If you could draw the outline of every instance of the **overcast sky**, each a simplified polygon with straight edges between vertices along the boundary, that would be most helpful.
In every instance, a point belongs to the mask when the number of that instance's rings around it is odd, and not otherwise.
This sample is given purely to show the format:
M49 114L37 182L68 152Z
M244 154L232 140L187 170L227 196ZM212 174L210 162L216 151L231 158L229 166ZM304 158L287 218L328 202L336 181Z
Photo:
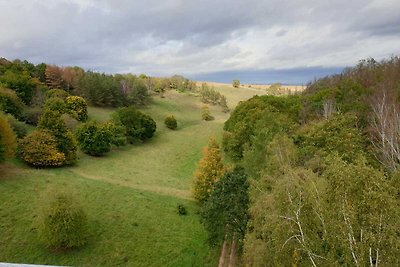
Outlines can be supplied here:
M66 66L77 65L92 70L110 73L143 73L160 76L179 74L198 79L209 79L217 81L229 81L235 77L247 82L275 82L302 83L325 74L340 71L343 67L355 65L362 58L373 57L377 60L400 54L400 0L267 0L142 0L0 0L0 56L9 59L26 59L35 63L43 62Z

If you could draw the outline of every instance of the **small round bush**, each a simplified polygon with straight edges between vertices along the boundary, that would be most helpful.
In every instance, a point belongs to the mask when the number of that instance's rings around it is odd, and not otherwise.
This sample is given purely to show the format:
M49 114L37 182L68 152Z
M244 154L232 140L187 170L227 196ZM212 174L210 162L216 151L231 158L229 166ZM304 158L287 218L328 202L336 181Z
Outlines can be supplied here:
M81 247L87 243L87 218L82 208L77 200L70 193L64 192L54 192L46 195L47 202L43 206L38 218L38 230L39 236L42 241L48 248L62 250Z
M177 122L176 118L172 115L166 117L164 122L167 127L168 128L174 130L177 128Z
M94 156L101 156L110 151L111 147L112 139L112 133L107 125L101 125L95 121L91 121L81 125L76 132L76 137L80 147L84 153Z
M48 99L47 99L44 104L44 108L47 110L58 112L61 114L66 112L66 105L63 99L55 97L53 97Z
M40 167L60 166L64 164L65 159L65 155L57 150L57 141L55 137L48 131L43 129L38 129L28 135L20 141L19 146L19 152L20 158L28 164L33 166Z
M181 215L186 215L187 213L186 207L184 205L180 204L177 206L178 214Z

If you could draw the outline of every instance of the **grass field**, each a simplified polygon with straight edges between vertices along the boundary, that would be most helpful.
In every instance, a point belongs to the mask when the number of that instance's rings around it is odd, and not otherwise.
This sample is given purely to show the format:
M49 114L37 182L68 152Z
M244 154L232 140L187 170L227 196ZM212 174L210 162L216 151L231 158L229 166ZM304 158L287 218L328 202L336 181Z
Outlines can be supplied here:
M142 145L131 145L116 149L104 157L96 158L81 154L78 163L72 167L40 170L27 167L19 161L9 162L0 166L0 262L85 266L215 266L218 259L218 250L211 250L206 243L206 234L198 218L196 205L192 199L190 191L192 175L202 154L202 149L212 135L220 139L223 123L230 115L221 112L219 107L210 107L215 120L210 122L201 121L200 99L187 94L170 91L165 94L165 98L155 97L153 103L143 110L156 120L158 128L155 137ZM91 236L88 245L81 249L62 253L50 252L38 241L34 222L38 211L38 200L48 188L66 188L78 194L88 215ZM249 90L231 93L222 87L222 93L226 94L231 108L239 101L250 97L255 93ZM89 108L89 116L98 120L108 120L112 109ZM175 132L168 129L163 124L164 117L171 114L175 115L178 121L178 128ZM188 210L188 215L180 217L177 213L177 204L184 204Z

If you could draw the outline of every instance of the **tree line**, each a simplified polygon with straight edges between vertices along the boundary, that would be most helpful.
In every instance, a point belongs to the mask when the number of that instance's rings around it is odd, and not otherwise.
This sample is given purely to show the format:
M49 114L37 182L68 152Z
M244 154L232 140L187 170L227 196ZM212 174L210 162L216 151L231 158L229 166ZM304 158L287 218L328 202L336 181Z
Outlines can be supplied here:
M112 75L83 70L79 67L61 67L42 63L35 65L27 61L16 60L12 61L0 58L0 114L2 126L0 132L0 161L14 157L15 154L29 165L41 167L69 165L75 163L77 159L76 152L79 147L84 152L93 156L102 156L114 147L142 142L152 137L156 129L156 123L151 117L141 112L137 108L151 103L151 94L163 94L166 90L195 91L196 87L195 83L181 76L177 75L167 78L156 78L145 75L119 74ZM103 107L113 107L118 108L114 113L111 120L103 123L95 121L88 121L88 105ZM174 130L177 126L175 118L169 118L167 124ZM37 128L29 134L27 124L33 125Z
M372 59L362 60L357 66L344 70L341 74L329 76L310 83L301 95L275 96L256 96L239 104L225 123L222 147L225 156L234 162L235 167L224 167L218 144L211 142L205 151L193 181L193 192L201 207L202 220L209 233L211 244L221 246L223 254L229 242L241 255L240 264L248 266L398 266L400 257L400 214L398 208L400 204L399 148L400 72L400 58L394 57L378 62Z

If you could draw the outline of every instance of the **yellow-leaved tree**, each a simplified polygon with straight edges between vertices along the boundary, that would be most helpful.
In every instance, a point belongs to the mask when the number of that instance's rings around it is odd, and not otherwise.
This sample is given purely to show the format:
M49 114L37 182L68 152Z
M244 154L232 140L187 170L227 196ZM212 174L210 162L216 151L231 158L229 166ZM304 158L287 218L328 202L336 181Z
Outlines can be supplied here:
M203 157L200 161L197 170L194 175L193 180L193 184L192 191L195 198L197 200L201 203L204 203L210 196L214 186L215 182L219 180L223 175L225 171L225 168L222 161L222 158L219 144L217 142L214 138L210 138L208 145L204 149L203 153Z

